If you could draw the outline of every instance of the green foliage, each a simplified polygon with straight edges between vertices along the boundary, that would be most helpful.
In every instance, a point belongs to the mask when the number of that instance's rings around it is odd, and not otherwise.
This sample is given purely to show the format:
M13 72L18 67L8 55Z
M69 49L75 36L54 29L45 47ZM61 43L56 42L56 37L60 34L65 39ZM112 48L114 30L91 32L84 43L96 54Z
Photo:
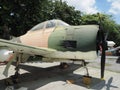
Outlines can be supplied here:
M88 15L84 14L83 14L81 18L82 23L81 21L82 26L83 25L90 24L98 24L98 15L96 14L91 15L87 14Z
M120 28L120 25L116 24L114 20L113 20L111 15L101 14L100 13L100 18L102 22L101 23L103 27L105 33L108 34L107 40L113 41L118 45L120 45L120 30L119 32ZM95 14L91 15L83 15L81 18L82 21L81 24L100 24L100 22L98 14Z
M47 4L46 3L44 7L42 7L41 18L43 18L42 22L43 21L53 19L60 19L72 25L79 25L81 22L80 17L81 19L81 12L76 10L74 9L76 8L67 5L66 2L55 1L49 0Z
M77 10L76 11L74 7L70 6L68 6L66 2L61 2L58 0L0 0L0 37L2 38L3 33L9 33L14 36L19 36L25 33L31 28L35 25L43 21L53 19L60 19L72 25L89 24L99 24L99 22L98 18L99 18L97 14L89 15L82 14L80 11ZM113 21L112 16L104 14L100 14L102 19L102 23L104 27L104 29L106 33L109 32L108 40L112 40L116 42L118 46L119 44L120 46L120 25L117 24Z
M61 2L57 1L53 3L54 8L52 16L54 16L54 18L56 18L57 20L57 18L62 20L72 25L80 25L81 23L81 12L76 10L75 9L74 7L70 6L67 5L66 2L59 3Z
M10 33L15 36L19 36L19 35L23 34L33 26L39 22L43 21L42 20L40 17L40 15L41 11L40 11L42 6L40 5L44 5L47 1L48 0L11 0L13 1L9 0L4 0L0 1L0 16L1 22L0 26L2 27L4 24L8 26L8 28L12 29L11 30Z
M0 3L0 29L1 35L4 30L3 26L6 25L10 31L10 34L14 36L19 36L27 32L30 28L39 23L46 20L53 19L61 19L71 24L75 25L80 24L80 11L76 11L73 7L68 6L65 2L61 3L60 1L46 0L11 0L1 0Z

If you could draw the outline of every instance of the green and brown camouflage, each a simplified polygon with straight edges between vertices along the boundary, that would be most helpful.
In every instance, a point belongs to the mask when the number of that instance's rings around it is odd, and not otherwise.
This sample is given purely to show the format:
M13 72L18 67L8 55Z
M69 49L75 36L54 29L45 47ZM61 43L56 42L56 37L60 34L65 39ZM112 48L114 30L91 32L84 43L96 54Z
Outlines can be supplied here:
M49 37L48 42L48 47L51 48L61 51L79 51L86 52L96 50L96 41L97 33L99 29L98 25L84 25L80 26L75 26L59 27L59 26L54 29L54 30Z
M67 24L66 23L59 20L51 20L44 22L37 25L30 30L25 34L21 36L11 40L12 42L10 42L7 45L12 48L15 48L14 51L19 52L23 52L27 53L31 55L40 55L46 58L56 59L83 59L92 60L96 58L97 56L97 52L96 54L97 48L96 50L97 44L97 35L99 30L99 26L97 25L87 25L71 26ZM1 44L6 43L8 42L6 41L1 41ZM13 42L18 42L17 43L11 43ZM17 48L17 47L21 47L22 48ZM36 47L35 48L35 49L32 48ZM30 50L28 49L29 47L30 49ZM20 46L19 44L20 42ZM40 53L39 51L40 49Z

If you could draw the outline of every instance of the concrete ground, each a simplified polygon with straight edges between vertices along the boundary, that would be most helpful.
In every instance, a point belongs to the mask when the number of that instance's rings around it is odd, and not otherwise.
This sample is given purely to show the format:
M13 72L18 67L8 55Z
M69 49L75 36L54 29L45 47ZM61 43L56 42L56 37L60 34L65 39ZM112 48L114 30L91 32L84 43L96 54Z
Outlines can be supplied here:
M69 68L63 70L58 67L59 63L58 62L50 63L29 63L21 64L20 67L21 68L20 72L21 74L19 83L11 86L5 86L4 81L5 78L3 74L2 76L3 69L4 71L5 66L0 66L0 90L120 90L120 63L116 63L117 60L118 59L113 57L112 59L107 58L106 62L105 79L106 80L101 80L100 77L100 59L95 60L95 62L90 63L86 66L88 66L90 76L92 76L92 80L90 85L87 85L83 84L83 75L87 74L85 68L81 67L81 65L78 65L70 64ZM9 76L14 74L14 66L12 65L9 70ZM72 79L73 83L74 84L71 84L67 81Z

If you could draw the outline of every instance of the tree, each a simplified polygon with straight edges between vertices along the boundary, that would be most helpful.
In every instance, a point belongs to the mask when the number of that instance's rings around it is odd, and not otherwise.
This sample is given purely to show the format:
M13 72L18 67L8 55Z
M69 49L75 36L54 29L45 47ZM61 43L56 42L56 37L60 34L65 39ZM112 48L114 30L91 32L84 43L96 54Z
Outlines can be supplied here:
M74 9L76 8L73 7L66 4L68 3L64 2L61 2L57 0L11 0L0 0L0 37L6 39L8 39L8 35L10 34L14 36L19 36L25 33L31 28L35 25L43 21L53 19L60 19L72 25L90 24L99 24L98 16L97 14L89 15L82 14L80 11ZM120 46L120 25L116 24L112 18L112 16L111 15L101 14L102 19L102 23L104 27L104 29L106 33L109 32L108 40L112 40L116 42L118 46L119 44ZM1 34L6 33L3 35ZM114 33L114 37L113 35Z
M42 12L39 12L43 9L41 9L45 4L48 0L11 0L13 1L9 0L1 0L0 3L0 17L1 25L0 23L1 32L2 32L4 24L11 30L10 33L10 34L14 36L18 36L23 34L33 26L39 22L43 21L42 20L40 17L40 13Z
M66 2L61 2L57 1L53 3L54 8L52 16L53 14L54 18L58 18L72 25L80 25L81 23L81 12L77 10L75 10L75 8L71 6L68 6Z
M117 44L115 45L120 45L120 33L119 29L120 31L120 26L117 24L116 24L114 20L113 20L111 15L101 14L100 15L101 20L102 18L102 22L103 28L105 33L108 34L107 40L111 40L115 42ZM91 15L83 15L81 18L82 21L81 24L99 24L100 22L99 23L99 18L98 14L95 14Z
M70 24L75 25L80 25L81 21L80 19L81 17L81 12L77 10L75 10L75 8L71 6L68 6L66 2L62 2L55 0L57 1L49 0L47 4L47 6L46 4L43 8L42 6L42 10L41 14L43 15L41 15L43 19L43 21L51 19L60 19Z
M66 2L55 1L51 0L11 0L1 0L0 3L0 20L1 22L0 27L1 37L3 32L5 32L6 34L4 27L2 26L6 26L8 29L11 35L15 36L19 36L27 32L30 28L39 23L46 20L53 19L61 19L71 24L75 25L80 24L80 11L76 11L73 7L67 5Z

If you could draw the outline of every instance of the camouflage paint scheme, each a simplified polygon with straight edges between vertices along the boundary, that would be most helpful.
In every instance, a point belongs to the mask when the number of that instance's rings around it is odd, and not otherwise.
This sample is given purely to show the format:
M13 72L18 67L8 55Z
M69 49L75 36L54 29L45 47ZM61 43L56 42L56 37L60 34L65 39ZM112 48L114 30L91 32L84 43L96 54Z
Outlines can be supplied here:
M73 59L92 59L97 57L96 50L96 41L97 33L99 29L98 25L81 25L79 26L57 26L50 28L45 28L45 25L44 27L43 29L33 31L29 31L24 35L20 36L20 40L22 44L31 46L47 48L50 48L58 51L58 52L50 54L44 57L52 58L56 58ZM86 54L90 55L86 57ZM44 23L46 24L48 22Z
M96 42L97 34L99 29L98 25L85 25L75 26L71 26L62 21L58 20L50 20L39 24L35 26L31 29L25 34L19 37L13 39L9 41L0 39L0 46L4 47L4 46L8 47L12 50L17 53L23 53L23 55L22 55L25 59L21 61L26 61L30 54L31 55L37 55L44 56L42 57L49 60L47 61L57 61L61 59L63 60L65 59L74 60L76 59L93 60L97 58L96 47Z
M23 43L23 44L32 46L43 47L48 48L48 40L51 33L53 32L54 28L50 28L46 30L42 29L44 30L39 30L31 32L29 32L22 36L20 38L21 43Z
M56 50L63 51L80 51L84 52L96 50L96 39L97 35L96 37L98 30L98 26L94 25L85 25L81 26L77 26L61 27L57 27L51 34L49 38L48 44L49 48L58 49ZM72 48L73 47L65 47L63 44L62 46L63 42L64 41L75 41L76 43L76 47Z
M65 60L70 60L74 61L79 60L95 60L97 57L96 48L97 40L97 36L99 29L98 25L85 25L75 26L71 26L62 21L58 20L50 20L39 24L35 26L31 29L25 34L19 37L13 39L9 41L7 40L0 39L0 52L3 54L0 56L0 61L9 61L3 73L6 77L8 74L8 70L12 62L15 60L14 57L19 59L21 63L22 62L26 62L29 56L38 55L43 57L41 61L52 62L54 61L65 62ZM2 59L7 56L9 57L7 59L1 60ZM9 55L12 50L12 59L11 57L10 59L11 55ZM2 56L3 58L1 58ZM8 51L5 51L6 50ZM6 53L6 56L5 55Z
M29 31L24 35L20 36L20 39L21 43L22 43L26 45L41 47L50 48L55 49L61 51L83 51L83 52L92 50L96 50L96 37L98 36L96 36L99 29L97 25L83 25L79 26L58 26L50 28L44 28L39 30L33 31ZM65 42L63 41L70 41L76 44L76 47L72 48L74 47L66 47L63 45L61 45Z

